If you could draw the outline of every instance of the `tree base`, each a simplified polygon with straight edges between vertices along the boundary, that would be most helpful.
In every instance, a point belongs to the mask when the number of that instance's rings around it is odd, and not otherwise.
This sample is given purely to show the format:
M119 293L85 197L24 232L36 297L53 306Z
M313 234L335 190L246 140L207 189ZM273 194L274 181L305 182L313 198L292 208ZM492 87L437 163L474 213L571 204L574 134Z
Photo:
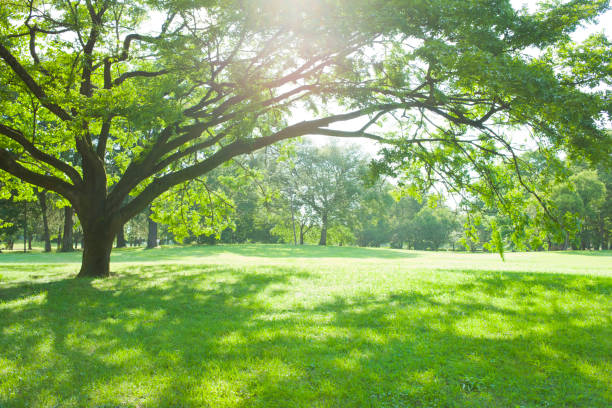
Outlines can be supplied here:
M108 231L104 231L98 234L92 234L85 232L84 246L81 269L77 277L80 278L104 278L110 276L110 257L113 241L113 234Z
M76 277L79 278L105 278L110 276L110 271L108 270L104 272L97 270L93 269L87 269L81 268L80 272L78 273Z

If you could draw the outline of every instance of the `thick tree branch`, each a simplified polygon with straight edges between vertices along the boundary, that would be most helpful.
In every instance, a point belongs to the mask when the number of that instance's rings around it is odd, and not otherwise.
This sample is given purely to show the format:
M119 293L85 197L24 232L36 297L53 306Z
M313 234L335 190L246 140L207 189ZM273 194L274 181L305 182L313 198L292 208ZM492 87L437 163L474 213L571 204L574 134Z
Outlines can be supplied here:
M173 154L165 158L161 161L155 165L155 167L151 170L150 174L154 174L162 170L173 163L190 154L196 153L200 151L213 145L222 139L226 135L220 134L203 142L195 144Z
M126 80L130 78L142 77L147 78L155 77L159 76L164 75L171 71L168 69L161 69L163 70L152 72L139 70L135 71L128 72L121 75L112 82L113 86L118 86Z
M104 121L102 125L100 133L98 138L98 142L96 150L97 155L103 160L105 155L107 144L108 137L109 137L112 120L112 117Z
M386 139L380 136L369 133L362 130L354 131L343 131L331 129L322 128L318 128L313 130L310 134L317 135L323 135L336 137L361 138L367 138L382 143L392 143L392 141Z
M0 56L5 62L22 81L41 103L46 108L62 120L67 121L71 120L72 118L68 112L67 112L57 104L51 102L45 92L40 86L10 52L4 45L0 43Z
M132 41L154 42L160 39L157 37L148 36L135 33L126 36L124 40L122 51L117 60L119 62L127 60L129 56L129 52L131 45Z
M76 191L75 187L64 181L54 176L44 175L30 170L18 163L14 156L9 152L7 150L0 148L0 169L28 183L50 190L54 191L66 198L72 203L76 203Z
M20 144L24 149L27 152L35 159L43 162L66 174L75 185L80 185L82 180L78 171L66 163L40 150L19 131L2 124L0 124L0 133Z

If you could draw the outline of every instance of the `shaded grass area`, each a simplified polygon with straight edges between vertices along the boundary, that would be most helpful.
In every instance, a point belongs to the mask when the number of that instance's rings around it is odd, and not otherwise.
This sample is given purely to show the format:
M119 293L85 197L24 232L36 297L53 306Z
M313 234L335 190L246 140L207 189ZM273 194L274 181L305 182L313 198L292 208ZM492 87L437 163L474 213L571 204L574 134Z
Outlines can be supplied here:
M551 259L544 254L503 263L486 255L470 255L452 263L460 255L416 253L398 251L343 248L303 248L291 256L292 247L243 246L174 248L148 254L148 264L138 264L139 259L116 264L114 277L104 280L69 279L79 264L52 264L47 255L23 255L46 264L0 263L0 355L0 406L5 407L374 407L609 407L612 401L612 258L595 257L581 274L544 273ZM560 254L555 257L572 271L585 260L572 254Z

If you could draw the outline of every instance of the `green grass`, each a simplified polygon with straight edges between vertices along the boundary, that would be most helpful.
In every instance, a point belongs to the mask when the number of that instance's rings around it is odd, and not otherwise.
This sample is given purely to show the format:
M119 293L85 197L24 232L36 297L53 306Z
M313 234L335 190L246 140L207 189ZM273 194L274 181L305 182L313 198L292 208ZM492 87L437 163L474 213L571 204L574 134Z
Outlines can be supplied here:
M506 263L494 254L453 254L371 249L246 245L114 251L111 278L102 280L73 280L79 268L79 254L0 254L0 407L476 407L608 407L612 405L612 251L594 256L579 252L507 254Z

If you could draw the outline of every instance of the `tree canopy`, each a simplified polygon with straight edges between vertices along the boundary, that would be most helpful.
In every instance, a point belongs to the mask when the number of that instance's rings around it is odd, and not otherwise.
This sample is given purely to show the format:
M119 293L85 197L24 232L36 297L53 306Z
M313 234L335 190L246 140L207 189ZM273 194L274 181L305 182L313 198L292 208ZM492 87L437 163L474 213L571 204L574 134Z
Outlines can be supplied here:
M278 142L309 134L373 139L384 145L377 171L410 178L418 188L442 182L452 188L508 202L496 187L501 176L494 168L501 161L514 166L520 185L535 193L527 174L521 174L512 133L523 132L542 150L558 150L590 160L609 160L610 136L602 130L611 108L609 95L599 87L610 82L610 66L599 64L609 56L609 41L599 34L582 46L571 43L569 33L609 8L608 0L544 1L535 13L513 9L509 0L308 0L188 0L42 0L6 1L0 9L0 166L2 177L16 179L58 193L74 207L84 231L84 253L80 276L107 276L113 239L118 230L162 194L194 180L204 181L207 173L238 156Z

